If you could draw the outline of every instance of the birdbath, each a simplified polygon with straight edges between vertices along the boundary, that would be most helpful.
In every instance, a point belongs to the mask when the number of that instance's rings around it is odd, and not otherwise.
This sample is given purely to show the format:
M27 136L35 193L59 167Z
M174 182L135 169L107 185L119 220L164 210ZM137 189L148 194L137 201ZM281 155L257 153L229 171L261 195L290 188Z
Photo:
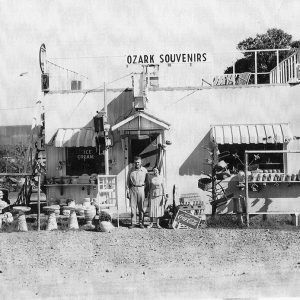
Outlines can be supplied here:
M56 213L57 207L55 206L46 206L42 209L48 213L48 220L46 230L49 231L58 229L56 219Z
M2 227L2 222L3 220L2 221L3 217L2 210L8 206L8 204L4 201L0 199L0 230Z
M3 217L2 210L8 206L8 204L4 201L0 200L0 229L2 228L2 224L3 220L2 221Z
M30 211L31 209L30 207L22 206L17 206L13 207L13 210L18 213L18 218L17 216L18 222L18 231L25 232L29 231L28 230L27 224L26 221L25 213Z
M76 207L74 206L64 206L65 211L66 210L69 210L70 212L68 221L68 225L69 229L75 229L75 230L79 229L79 227L77 218L76 213Z

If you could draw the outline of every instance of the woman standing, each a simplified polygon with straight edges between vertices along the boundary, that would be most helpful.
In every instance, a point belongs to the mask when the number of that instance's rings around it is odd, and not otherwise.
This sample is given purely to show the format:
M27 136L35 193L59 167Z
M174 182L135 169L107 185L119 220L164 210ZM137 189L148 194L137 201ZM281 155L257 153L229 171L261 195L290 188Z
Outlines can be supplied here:
M150 196L150 220L151 222L148 228L154 227L153 226L154 222L155 223L157 224L157 228L162 228L159 224L159 219L164 213L164 201L165 193L163 180L162 176L160 176L158 168L154 167L153 172L154 174L150 177L150 181L149 185L150 191L149 190Z

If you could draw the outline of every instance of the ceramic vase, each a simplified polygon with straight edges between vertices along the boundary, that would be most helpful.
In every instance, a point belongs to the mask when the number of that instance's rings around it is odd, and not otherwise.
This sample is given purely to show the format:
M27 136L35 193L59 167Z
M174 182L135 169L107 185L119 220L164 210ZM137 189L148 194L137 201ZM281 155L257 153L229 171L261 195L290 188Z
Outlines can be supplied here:
M91 207L86 207L84 211L84 217L85 215L86 224L82 227L86 230L91 230L95 229L95 227L92 223L92 221L96 214L96 210L94 206L89 206Z

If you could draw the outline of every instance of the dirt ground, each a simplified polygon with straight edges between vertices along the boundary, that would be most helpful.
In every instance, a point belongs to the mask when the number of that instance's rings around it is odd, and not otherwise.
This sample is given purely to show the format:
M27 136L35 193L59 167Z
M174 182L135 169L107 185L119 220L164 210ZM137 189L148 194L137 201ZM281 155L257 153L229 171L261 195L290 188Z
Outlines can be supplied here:
M42 299L46 298L61 299L186 299L238 297L299 297L300 290L300 230L286 221L269 221L259 222L248 228L240 228L231 223L211 223L208 228L195 230L149 229L130 229L121 227L110 233L60 230L55 232L38 231L0 233L0 299Z

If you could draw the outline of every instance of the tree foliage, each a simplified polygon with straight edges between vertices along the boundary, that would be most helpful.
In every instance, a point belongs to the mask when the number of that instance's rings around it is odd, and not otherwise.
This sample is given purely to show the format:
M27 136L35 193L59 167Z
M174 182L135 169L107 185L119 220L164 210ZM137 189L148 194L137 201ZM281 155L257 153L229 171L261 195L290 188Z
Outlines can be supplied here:
M289 51L280 51L279 60L281 61L287 57L292 53L294 48L300 48L300 41L292 41L292 35L289 34L280 29L272 28L273 29L268 29L266 33L261 34L257 34L256 37L249 37L242 41L237 44L237 49L242 51L245 50L277 49L282 49L287 48L292 49ZM258 52L257 58L258 72L270 72L276 65L277 59L275 50L274 52ZM255 65L254 52L247 52L243 54L244 57L236 61L235 66L235 73L239 73L248 72L255 73ZM225 71L225 74L233 73L233 66L229 66Z
M0 172L3 173L7 172L14 173L19 173L24 172L24 167L26 164L26 154L27 146L22 144L18 144L20 145L14 145L8 146L0 145Z

